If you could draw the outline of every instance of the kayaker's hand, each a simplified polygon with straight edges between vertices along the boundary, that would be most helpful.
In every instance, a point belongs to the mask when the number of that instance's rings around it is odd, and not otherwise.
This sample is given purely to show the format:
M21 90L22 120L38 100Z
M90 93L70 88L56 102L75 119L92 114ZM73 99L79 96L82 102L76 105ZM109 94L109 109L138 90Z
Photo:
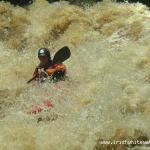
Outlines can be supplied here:
M41 75L44 71L45 73L44 68L40 68L42 69L38 69L38 74L40 74Z
M47 77L48 75L46 71L45 72L44 68L40 68L42 69L38 69L38 73L40 77Z

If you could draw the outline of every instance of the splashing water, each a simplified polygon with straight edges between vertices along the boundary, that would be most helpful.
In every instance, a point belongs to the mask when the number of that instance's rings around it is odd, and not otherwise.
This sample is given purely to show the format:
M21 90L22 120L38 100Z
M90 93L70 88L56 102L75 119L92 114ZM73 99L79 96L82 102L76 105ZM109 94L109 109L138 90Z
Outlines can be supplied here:
M150 137L150 121L149 117L150 111L150 23L150 13L146 6L139 4L119 4L106 1L91 6L81 7L73 5L63 1L51 4L45 1L38 0L26 8L15 7L7 3L0 2L0 94L0 150L83 150L99 149L99 145L95 142L100 138L106 139L115 138L124 138L128 136L136 137L136 133ZM52 54L65 45L70 47L72 54L71 58L65 62L68 69L69 80L53 84L46 83L42 85L34 84L26 85L26 81L30 78L35 67L38 63L37 54L37 49L41 47L48 47ZM27 115L27 109L33 104L37 104L46 99L52 100L55 108L35 115ZM44 118L42 122L37 123L38 118Z

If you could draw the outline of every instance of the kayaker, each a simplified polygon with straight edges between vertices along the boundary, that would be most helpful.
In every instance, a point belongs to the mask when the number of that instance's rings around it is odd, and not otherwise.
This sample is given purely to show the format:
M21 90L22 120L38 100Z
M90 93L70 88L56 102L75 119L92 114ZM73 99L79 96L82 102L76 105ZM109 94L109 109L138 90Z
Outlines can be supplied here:
M36 80L44 81L42 80L45 79L49 76L51 76L54 81L64 80L64 79L66 72L66 68L64 64L62 63L53 63L49 50L46 48L40 48L38 51L38 57L40 61L40 64L36 67L34 72L33 75L34 76L36 76L37 74Z

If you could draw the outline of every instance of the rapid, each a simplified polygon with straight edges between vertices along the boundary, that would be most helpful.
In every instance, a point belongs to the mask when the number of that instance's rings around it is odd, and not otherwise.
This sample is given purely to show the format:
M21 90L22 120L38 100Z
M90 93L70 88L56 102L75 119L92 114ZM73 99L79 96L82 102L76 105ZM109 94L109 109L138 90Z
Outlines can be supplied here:
M109 140L136 139L150 139L150 40L150 12L147 7L139 3L132 4L126 3L117 3L106 0L103 2L97 3L91 6L87 5L83 7L69 4L68 2L62 1L50 4L46 1L42 0L36 0L33 4L24 8L17 6L16 7L8 3L0 2L0 150L107 150L111 150L114 148L117 150L138 149L138 146L128 147L124 145L99 145L101 139ZM72 54L70 58L64 63L67 67L68 80L56 83L34 84L26 84L26 81L31 78L35 67L38 63L37 52L38 48L43 47L49 48L52 55L63 46L68 46ZM33 104L41 103L41 101L49 99L53 102L54 106L51 110L31 115L26 113L29 107ZM150 147L143 146L144 150Z

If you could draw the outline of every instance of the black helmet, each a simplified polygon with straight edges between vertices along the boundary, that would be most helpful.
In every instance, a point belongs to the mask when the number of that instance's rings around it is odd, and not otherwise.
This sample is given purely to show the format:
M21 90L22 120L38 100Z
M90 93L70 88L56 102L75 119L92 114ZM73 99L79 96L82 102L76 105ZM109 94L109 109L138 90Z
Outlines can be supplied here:
M46 48L40 48L38 51L38 57L42 56L46 56L50 58L50 53L48 49Z

